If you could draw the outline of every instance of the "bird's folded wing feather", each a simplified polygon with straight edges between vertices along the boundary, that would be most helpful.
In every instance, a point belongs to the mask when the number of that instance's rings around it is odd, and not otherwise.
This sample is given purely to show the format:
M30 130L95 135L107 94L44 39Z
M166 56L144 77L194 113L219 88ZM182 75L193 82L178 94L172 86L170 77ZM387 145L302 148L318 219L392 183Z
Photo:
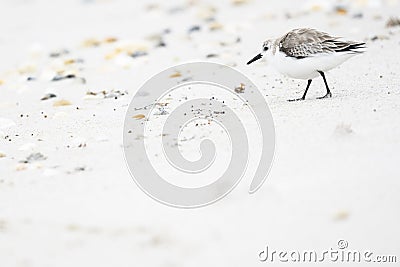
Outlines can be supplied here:
M362 52L358 49L364 48L365 43L352 42L340 41L338 37L333 37L326 33L322 32L312 29L296 29L291 31L281 38L279 45L279 49L289 57L300 58L310 57L319 54L340 52L357 53Z

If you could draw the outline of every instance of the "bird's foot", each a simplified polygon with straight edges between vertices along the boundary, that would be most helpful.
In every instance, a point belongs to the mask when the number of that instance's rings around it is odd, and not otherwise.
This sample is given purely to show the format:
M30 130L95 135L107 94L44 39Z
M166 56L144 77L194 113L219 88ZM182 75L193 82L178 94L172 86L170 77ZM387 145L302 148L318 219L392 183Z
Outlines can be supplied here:
M331 92L328 92L327 94L321 97L317 97L317 99L320 99L331 98L332 96Z
M305 97L300 97L302 98L292 99L286 100L290 102L299 101L305 100Z

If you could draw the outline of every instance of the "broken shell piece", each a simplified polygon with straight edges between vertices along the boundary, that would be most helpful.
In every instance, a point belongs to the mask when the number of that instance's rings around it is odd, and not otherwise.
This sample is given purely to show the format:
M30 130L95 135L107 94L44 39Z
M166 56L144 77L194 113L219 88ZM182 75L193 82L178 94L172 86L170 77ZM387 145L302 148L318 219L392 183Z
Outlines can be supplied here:
M237 87L234 89L236 93L244 93L245 88L245 84L241 83L239 87Z
M27 164L23 163L19 163L18 165L17 163L15 170L18 171L26 170L27 168Z
M65 75L57 75L52 78L52 81L58 81L66 79L69 79L76 78L76 75L74 74L69 74Z
M104 39L104 42L107 43L113 43L117 41L118 39L114 37L108 37Z
M175 73L170 75L169 77L171 78L175 78L180 77L182 76L180 72L175 72Z
M84 61L84 60L79 58L77 59L68 59L64 61L64 65L69 65L77 63L83 63Z
M211 6L206 6L201 8L200 9L198 13L197 12L197 17L204 20L208 20L212 19L215 15L217 11L217 9L215 7Z
M375 35L370 38L371 41L384 40L388 40L389 38L388 36L384 35Z
M346 211L342 211L338 212L334 217L335 222L336 221L340 221L348 219L349 215L350 214Z
M209 58L214 58L219 56L216 54L210 53L212 54L207 54L206 57Z
M129 93L127 91L113 90L112 90L108 92L104 91L102 92L104 96L104 98L115 98L115 99L121 96L123 96Z
M212 22L209 24L209 28L212 32L213 31L219 30L223 28L223 25L217 22Z
M143 51L137 51L133 52L130 56L134 58L140 57L142 56L146 56L147 54L147 52Z
M57 107L60 106L67 106L73 104L67 100L61 99L63 100L55 101L53 104L53 106Z
M44 154L38 153L33 153L29 155L25 160L22 160L19 162L24 163L30 163L35 161L44 160L48 158L43 155Z
M106 91L105 90L98 92L94 92L90 91L86 92L86 95L89 96L96 96L100 95L104 97L102 98L115 98L115 99L121 96L127 95L129 93L126 91L116 90Z
M93 38L89 39L88 39L84 41L82 45L85 47L96 47L100 45L102 43L98 40Z
M51 98L55 98L57 96L54 94L50 93L48 94L47 94L43 97L41 98L42 102L43 100L47 100Z
M2 152L0 152L0 158L2 158L6 157L6 154Z
M135 115L131 118L137 119L137 120L145 118L145 115L141 114L136 114L138 115Z
M65 49L63 49L61 50L55 51L50 53L49 56L55 58L55 57L59 57L63 55L69 54L69 51Z
M346 15L348 12L347 8L343 6L336 6L335 9L335 13L341 15Z
M201 30L201 27L199 25L195 25L193 26L188 29L188 33L191 33L196 32Z
M28 64L21 65L18 69L17 71L21 74L28 74L33 73L37 70L37 66L35 64L27 63Z
M233 5L241 5L245 4L249 2L249 0L233 0L231 1Z

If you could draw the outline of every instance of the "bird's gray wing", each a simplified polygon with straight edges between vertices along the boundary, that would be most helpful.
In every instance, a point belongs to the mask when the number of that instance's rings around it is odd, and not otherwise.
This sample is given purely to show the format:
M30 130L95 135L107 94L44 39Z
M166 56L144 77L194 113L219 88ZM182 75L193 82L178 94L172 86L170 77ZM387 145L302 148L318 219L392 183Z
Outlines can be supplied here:
M334 53L339 52L354 53L358 53L362 52L360 49L364 48L365 43L358 42L354 42L340 41L338 37L333 37L326 33L315 30L313 29L304 28L300 29L296 29L291 31L282 37L279 43L279 49L289 57L293 57L299 59L313 56L314 55L324 53Z

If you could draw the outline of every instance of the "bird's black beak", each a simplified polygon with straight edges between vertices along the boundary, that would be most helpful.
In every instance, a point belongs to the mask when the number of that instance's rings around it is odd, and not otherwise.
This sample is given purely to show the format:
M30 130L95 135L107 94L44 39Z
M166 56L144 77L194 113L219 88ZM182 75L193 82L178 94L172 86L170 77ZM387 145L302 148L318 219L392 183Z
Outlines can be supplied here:
M257 60L261 59L262 58L262 54L259 54L257 55L252 59L248 62L247 63L248 66L250 64Z

